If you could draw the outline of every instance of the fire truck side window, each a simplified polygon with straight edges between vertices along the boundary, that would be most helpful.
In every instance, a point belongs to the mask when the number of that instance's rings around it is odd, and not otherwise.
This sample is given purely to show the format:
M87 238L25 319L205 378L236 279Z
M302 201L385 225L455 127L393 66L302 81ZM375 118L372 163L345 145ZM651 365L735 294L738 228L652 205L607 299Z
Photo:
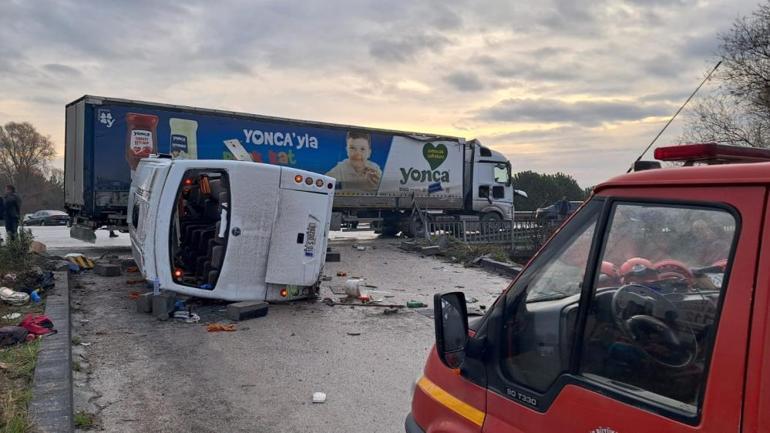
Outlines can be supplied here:
M501 369L508 379L520 385L543 393L569 366L569 360L575 336L575 327L581 288L588 262L590 249L602 202L593 199L581 212L571 224L558 234L550 244L555 247L545 250L528 268L507 295L503 335Z
M580 372L583 376L619 391L690 413L696 413L707 380L707 368L716 332L719 300L723 290L736 224L734 217L726 210L680 206L640 204L616 204L612 211L600 260L581 350Z

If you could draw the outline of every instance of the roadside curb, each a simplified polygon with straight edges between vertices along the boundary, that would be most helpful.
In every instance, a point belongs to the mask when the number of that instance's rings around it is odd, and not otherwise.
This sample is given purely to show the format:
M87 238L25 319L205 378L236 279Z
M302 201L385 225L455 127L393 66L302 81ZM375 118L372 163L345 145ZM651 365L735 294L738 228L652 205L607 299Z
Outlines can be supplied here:
M73 406L70 307L69 272L55 272L56 285L46 298L45 314L52 320L58 332L42 339L35 368L32 391L32 399L29 405L29 412L38 433L69 433L73 431Z

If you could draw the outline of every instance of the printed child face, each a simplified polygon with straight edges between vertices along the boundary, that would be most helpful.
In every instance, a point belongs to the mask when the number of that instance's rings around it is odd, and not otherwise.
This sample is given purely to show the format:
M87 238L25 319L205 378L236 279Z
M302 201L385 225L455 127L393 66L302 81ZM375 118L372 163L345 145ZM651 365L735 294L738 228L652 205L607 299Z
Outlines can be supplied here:
M355 138L347 140L347 150L348 158L352 160L362 161L368 159L371 152L369 143L367 139L363 138Z

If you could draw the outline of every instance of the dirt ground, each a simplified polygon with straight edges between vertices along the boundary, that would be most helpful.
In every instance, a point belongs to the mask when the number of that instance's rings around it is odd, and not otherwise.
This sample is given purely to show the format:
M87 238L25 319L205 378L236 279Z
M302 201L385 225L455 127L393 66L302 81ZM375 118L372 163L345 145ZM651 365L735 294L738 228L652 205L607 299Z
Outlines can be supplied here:
M77 365L74 374L76 411L96 414L97 428L109 432L358 432L403 432L403 420L410 409L410 387L419 375L434 338L432 309L411 310L405 308L394 314L386 314L378 307L330 306L318 301L271 306L267 317L236 323L237 332L207 334L205 324L211 322L229 323L224 317L225 304L209 302L194 309L201 317L201 323L161 322L149 315L137 313L129 294L144 287L125 283L138 278L134 273L108 279L88 273L75 277L72 291L74 356ZM468 306L472 310L489 305L506 286L509 279L397 249L398 241L390 239L347 239L332 241L332 246L342 253L341 263L327 263L324 274L334 277L323 284L321 296L336 299L346 279L356 275L366 279L371 296L386 303L403 304L412 299L431 305L434 292L460 290L478 301ZM327 393L326 403L312 404L312 394L318 391ZM336 277L338 271L348 272L348 277ZM362 251L351 247L355 244L367 247Z

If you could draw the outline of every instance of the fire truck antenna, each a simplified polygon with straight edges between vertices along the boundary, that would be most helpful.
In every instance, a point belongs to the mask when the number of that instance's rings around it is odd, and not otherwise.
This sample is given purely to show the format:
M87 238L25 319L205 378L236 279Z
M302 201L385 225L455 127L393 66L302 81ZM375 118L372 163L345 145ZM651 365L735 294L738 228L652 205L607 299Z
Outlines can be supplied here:
M633 163L632 163L627 172L630 173L633 169L636 163L641 160L646 153L654 144L673 121L697 93L704 84L710 79L714 72L718 69L722 62L721 60L720 60L691 94L670 119Z

